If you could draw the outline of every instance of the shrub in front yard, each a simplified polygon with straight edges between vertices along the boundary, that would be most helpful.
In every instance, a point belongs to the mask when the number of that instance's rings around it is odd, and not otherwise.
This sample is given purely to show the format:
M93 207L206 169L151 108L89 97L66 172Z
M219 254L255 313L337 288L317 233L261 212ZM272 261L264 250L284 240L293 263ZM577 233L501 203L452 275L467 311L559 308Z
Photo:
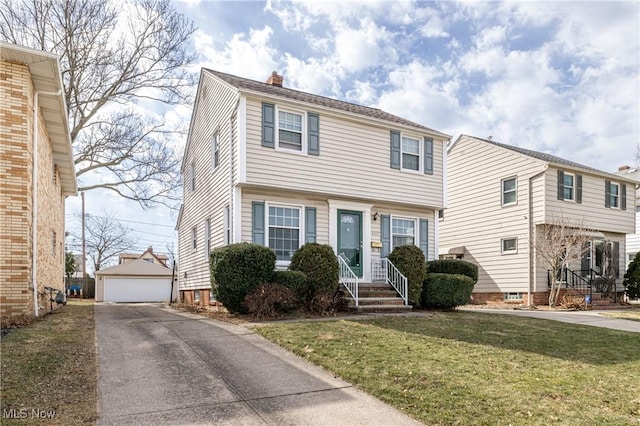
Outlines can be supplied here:
M297 250L292 257L291 263L289 267L289 271L299 271L304 273L307 278L304 286L298 293L302 302L310 309L317 305L312 303L318 295L332 294L338 288L339 280L339 267L337 259L331 246L314 243L307 243Z
M210 278L211 288L214 296L218 299L218 285L215 279L215 270L217 266L219 261L223 256L227 247L227 246L214 249L210 254L209 258Z
M419 305L424 281L426 273L425 257L421 249L414 245L406 245L397 247L389 254L388 258L408 280L408 302L414 305Z
M276 270L273 274L271 280L272 283L281 285L288 288L292 289L300 299L301 292L302 293L306 287L307 277L305 273L301 271L281 270Z
M449 310L459 306L467 304L470 300L471 294L475 283L470 277L458 274L429 273L424 280L423 293L422 291L421 305L426 308L437 309L444 309Z
M629 299L636 299L640 298L640 253L638 253L630 264L627 271L624 275L624 279L623 284L624 285L626 294Z
M453 259L445 259L441 260L435 260L427 262L427 273L433 273L456 274L464 275L471 278L475 283L478 279L478 267L474 264L463 260Z
M251 293L261 284L268 283L271 279L275 267L276 257L274 252L268 248L260 245L249 243L238 243L214 250L214 255L210 258L215 259L215 264L211 271L217 287L217 297L228 310L235 313L246 313L247 309L244 303L246 296ZM223 253L216 253L219 249Z
M293 289L280 284L270 283L259 285L256 289L245 297L245 304L249 312L259 318L266 317L275 317L280 314L291 312L296 306L296 295Z

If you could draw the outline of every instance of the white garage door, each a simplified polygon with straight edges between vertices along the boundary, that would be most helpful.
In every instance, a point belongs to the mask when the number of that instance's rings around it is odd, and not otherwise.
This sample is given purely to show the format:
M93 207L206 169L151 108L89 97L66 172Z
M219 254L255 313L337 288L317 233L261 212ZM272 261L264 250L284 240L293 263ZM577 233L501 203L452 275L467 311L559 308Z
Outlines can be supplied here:
M169 300L171 289L171 278L138 278L136 277L126 278L104 277L104 301L111 302L160 302Z

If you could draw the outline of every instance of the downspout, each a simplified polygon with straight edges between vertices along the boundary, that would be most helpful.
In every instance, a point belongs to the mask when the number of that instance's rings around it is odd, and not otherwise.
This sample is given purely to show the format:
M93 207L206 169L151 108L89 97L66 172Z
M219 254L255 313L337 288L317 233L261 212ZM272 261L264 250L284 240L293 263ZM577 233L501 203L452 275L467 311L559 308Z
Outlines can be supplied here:
M534 282L536 274L535 268L537 265L534 258L535 245L532 239L534 226L533 221L533 180L545 174L548 168L546 164L543 170L535 175L529 178L528 183L528 219L529 259L528 275L527 304L528 309L532 307L532 302L531 298L533 282Z
M35 317L39 316L37 281L37 214L38 172L38 140L37 136L38 122L38 113L39 109L38 104L39 95L48 96L60 96L63 91L59 90L55 92L36 91L34 96L33 119L33 126L32 130L33 134L32 183L32 281L34 304L34 313Z

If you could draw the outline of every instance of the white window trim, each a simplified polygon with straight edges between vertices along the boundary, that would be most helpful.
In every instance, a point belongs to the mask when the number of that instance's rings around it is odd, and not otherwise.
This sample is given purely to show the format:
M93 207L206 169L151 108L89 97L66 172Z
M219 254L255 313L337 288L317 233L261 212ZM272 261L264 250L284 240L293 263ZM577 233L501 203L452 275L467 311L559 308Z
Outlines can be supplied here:
M191 232L191 247L192 251L196 251L197 249L197 227L192 227Z
M517 176L511 176L501 180L501 205L507 207L505 206L510 206L517 205L518 203L518 181ZM515 186L513 191L508 191L511 192L515 192L515 201L507 203L505 203L505 195L506 191L505 190L504 185L506 181L512 180L512 178L515 182Z
M190 189L191 191L195 191L196 184L195 179L196 179L195 170L195 162L192 162L190 165Z
M275 118L274 128L275 150L277 151L306 156L308 155L307 128L307 113L304 111L297 110L293 108L280 107L276 104L274 116ZM299 151L283 147L280 147L279 134L280 127L279 126L279 112L283 112L300 115L302 116L301 121L301 150Z
M576 174L574 173L567 172L563 172L565 177L566 175L572 176L573 180L572 192L573 198L568 199L564 197L564 190L565 186L563 180L563 197L562 201L575 202L576 202Z
M621 185L619 183L615 182L610 182L609 187L609 208L614 209L620 209L620 189ZM611 203L613 195L612 189L614 185L617 187L617 195L615 195L616 199L616 204L615 206Z
M400 132L400 170L403 172L418 174L424 174L424 139L417 135ZM403 156L402 139L407 138L419 140L418 141L419 152L418 157L418 170L404 168L403 163ZM411 153L412 156L416 154Z
M390 215L390 251L392 251L395 247L393 243L393 235L394 237L393 228L393 220L395 219L410 220L414 222L414 245L420 248L419 235L419 218L415 217L402 216L398 215Z
M504 295L504 301L522 301L523 299L522 292L505 292Z
M265 242L265 246L269 248L269 233L270 229L269 220L269 207L276 207L297 208L299 211L299 241L298 250L304 243L306 233L305 226L305 218L304 216L305 212L304 205L293 204L289 203L269 202L265 202ZM276 266L281 267L289 266L291 262L283 260L276 260Z
M501 254L517 254L518 250L518 238L516 237L509 237L505 238L501 238ZM513 250L504 250L504 242L509 240L515 240L516 246L517 247Z

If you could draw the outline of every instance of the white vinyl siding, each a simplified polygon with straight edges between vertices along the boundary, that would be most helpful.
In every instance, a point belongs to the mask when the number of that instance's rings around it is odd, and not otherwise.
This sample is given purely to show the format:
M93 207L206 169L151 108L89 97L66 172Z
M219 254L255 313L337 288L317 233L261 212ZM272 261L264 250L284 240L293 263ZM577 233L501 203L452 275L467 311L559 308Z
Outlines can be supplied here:
M246 184L278 188L284 190L310 192L336 198L365 197L382 202L394 202L419 206L441 207L443 203L443 141L434 139L433 174L401 173L390 167L389 140L390 126L353 121L326 111L306 111L319 113L320 156L284 155L284 151L264 148L261 141L262 99L247 98L246 107ZM300 111L300 106L280 102L277 107L283 110Z

